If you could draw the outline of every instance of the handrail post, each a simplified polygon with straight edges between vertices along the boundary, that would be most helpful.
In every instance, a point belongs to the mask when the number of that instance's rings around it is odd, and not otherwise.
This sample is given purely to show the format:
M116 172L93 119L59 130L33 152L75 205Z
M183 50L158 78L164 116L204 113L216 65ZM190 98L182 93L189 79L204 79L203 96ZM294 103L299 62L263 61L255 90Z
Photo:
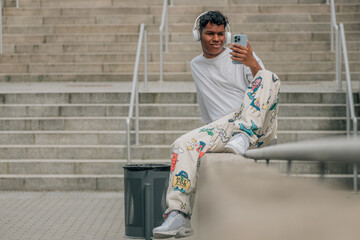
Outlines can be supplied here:
M346 132L348 137L350 137L351 133L350 126L350 113L349 100L348 96L349 92L349 90L350 89L346 88Z
M330 8L331 16L330 22L331 34L331 51L334 51L334 33L333 29L336 28L337 24L336 22L335 7L334 0L331 0Z
M354 125L357 125L357 121L355 112L354 107L354 102L353 98L351 82L351 78L349 66L347 50L346 44L346 40L344 30L344 28L342 23L340 23L339 28L340 26L340 30L341 38L342 48L344 59L344 61L346 76L347 96L349 108L349 118L351 117ZM357 132L357 128L356 131L354 128L354 133L356 136Z
M130 146L131 142L130 137L130 123L133 116L133 112L134 102L135 100L135 135L136 139L135 141L138 146L139 142L139 91L138 74L141 51L141 48L143 40L143 36L146 31L145 28L145 24L141 24L140 27L140 31L137 48L136 57L133 75L133 79L131 91L129 110L129 114L127 120L126 118L127 144L127 158L129 165L131 160L130 151ZM146 64L147 66L147 59L146 61L145 59L146 63L144 67L144 73L146 80L147 78L147 69ZM144 57L147 58L146 53L144 53Z
M168 53L168 44L169 40L167 39L169 39L168 28L168 10L166 6L166 10L165 23L165 52Z
M160 41L160 47L159 52L160 62L159 77L159 81L162 82L163 82L163 47L164 49L163 42L163 29L165 26L165 35L166 33L165 40L165 52L168 52L168 6L168 0L164 0L163 4L163 8L161 21L159 29Z
M162 82L163 80L163 50L162 35L162 28L160 31L160 48L159 55L160 59L159 74L159 81Z
M19 8L19 0L16 0L16 8Z
M148 87L148 61L147 56L148 58L147 51L147 29L145 25L144 30L144 55L143 53L144 59L144 88L147 89Z
M126 118L126 128L127 132L126 135L127 151L127 163L130 164L131 162L131 151L130 147L131 143L130 134L130 118Z
M347 102L346 100L347 106L346 105L347 117L347 134L349 137L351 133L350 126L350 118L352 119L353 123L353 138L356 139L357 137L357 120L354 108L354 103L351 82L351 78L348 60L348 56L347 51L345 34L343 24L341 23L340 22L339 27L340 32L342 49L344 57L344 61L346 76L346 89L347 97L346 95ZM353 164L353 183L354 193L356 194L358 189L357 184L358 175L357 164L355 164L357 163Z
M3 43L2 28L3 24L2 23L2 0L0 0L0 54L4 53L3 52Z
M342 91L342 66L341 41L342 41L341 39L340 32L338 27L337 25L335 30L336 42L335 41L336 48L336 57L335 55L336 61L336 80L338 83L338 90L341 91Z
M135 144L138 145L139 145L139 84L137 80L136 85L136 93L135 110Z
M335 5L334 0L330 0L330 11L331 15L330 24L330 47L332 52L334 52L334 44L335 46L335 67L336 71L335 76L335 81L337 82L339 91L342 91L342 85L341 76L342 72L341 67L341 45L340 41L341 41L340 35L339 28L337 24L336 17ZM334 40L334 28L335 30L335 43ZM326 2L329 3L329 1Z

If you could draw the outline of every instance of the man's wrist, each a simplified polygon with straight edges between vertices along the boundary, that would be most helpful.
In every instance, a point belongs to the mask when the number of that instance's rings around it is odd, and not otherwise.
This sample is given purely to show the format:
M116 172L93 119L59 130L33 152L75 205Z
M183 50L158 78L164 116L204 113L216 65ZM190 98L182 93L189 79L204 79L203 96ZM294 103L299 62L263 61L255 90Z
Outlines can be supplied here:
M249 66L251 71L253 75L253 78L257 73L258 71L262 70L262 68L256 60L255 60L253 64L250 66Z

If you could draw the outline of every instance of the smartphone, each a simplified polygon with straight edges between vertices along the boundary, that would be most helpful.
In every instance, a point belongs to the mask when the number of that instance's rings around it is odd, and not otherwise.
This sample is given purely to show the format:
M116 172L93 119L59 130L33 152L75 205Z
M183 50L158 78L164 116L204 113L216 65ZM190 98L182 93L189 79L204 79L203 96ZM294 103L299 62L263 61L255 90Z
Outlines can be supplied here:
M232 36L232 42L243 46L246 47L247 47L247 35L245 34L236 34ZM238 61L233 60L231 61L235 64L242 64L242 63Z

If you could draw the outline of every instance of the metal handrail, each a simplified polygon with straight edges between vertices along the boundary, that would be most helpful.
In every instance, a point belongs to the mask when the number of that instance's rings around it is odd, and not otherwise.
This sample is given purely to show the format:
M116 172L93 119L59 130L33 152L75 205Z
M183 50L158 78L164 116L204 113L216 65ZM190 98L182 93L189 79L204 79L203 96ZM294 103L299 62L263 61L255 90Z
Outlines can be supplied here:
M338 29L337 23L336 19L335 6L334 0L330 0L330 7L331 17L330 22L331 38L331 51L334 51L334 28L336 32Z
M341 22L339 25L340 33L339 31L340 36L339 38L341 41L344 58L344 62L346 74L346 104L347 132L347 136L349 137L351 136L350 123L350 119L352 119L353 125L353 139L357 139L357 119L355 114L355 110L352 89L351 82L351 78L348 59L346 43L344 28L343 24ZM354 181L354 190L356 193L357 189L357 180L355 182L355 175L357 179L358 172L358 167L357 163L354 163L353 167ZM340 60L339 64L341 64L341 57Z
M164 0L163 5L162 15L161 22L159 29L160 33L160 51L160 66L159 77L160 82L163 82L163 39L163 30L165 26L165 52L168 52L168 9L168 0ZM171 7L172 5L173 4L171 0Z
M338 86L339 90L342 90L342 56L341 52L343 51L344 62L346 74L346 98L347 128L347 135L349 136L351 135L350 130L350 118L353 122L353 129L354 127L353 133L355 138L357 135L357 119L355 113L354 103L352 94L351 79L350 71L349 67L347 51L345 35L343 24L341 22L338 27L336 20L335 5L334 0L330 0L331 10L331 50L334 51L333 29L335 29L335 33L336 39L335 38L336 54L336 81L338 82Z
M3 26L2 19L2 0L0 0L0 54L4 53L3 52L3 42L2 27Z
M336 65L335 63L336 73L336 81L338 84L338 90L342 91L341 73L342 75L341 66L341 45L339 35L339 30L336 19L335 6L334 0L330 0L331 15L330 26L331 32L330 36L331 40L330 46L331 44L331 51L334 51L334 44L335 46L335 57ZM334 29L335 31L335 43L334 40Z
M140 30L137 48L136 58L135 63L133 75L132 89L131 93L128 118L127 116L126 121L126 128L127 132L126 136L127 144L127 161L129 165L131 162L131 147L130 149L131 141L130 130L131 120L133 116L134 100L135 102L135 144L139 146L139 94L138 79L138 75L139 63L141 55L141 46L144 41L144 52L143 56L144 60L144 75L145 89L147 86L147 30L145 24L140 24Z
M346 137L339 137L332 139L323 139L312 141L300 142L276 145L266 147L258 149L254 149L246 151L245 156L256 160L285 160L289 162L289 166L291 166L291 162L295 160L304 161L334 162L343 162L356 164L360 163L360 139L350 139ZM354 183L354 192L357 193L357 174L353 176Z
M360 139L350 139L346 137L337 137L335 138L331 138L306 141L274 145L269 146L257 149L251 149L245 152L246 157L259 160L262 159L267 159L286 160L291 161L295 160L312 161L334 162L341 161L348 163L360 163Z
M344 58L344 62L346 74L346 95L347 105L346 103L347 111L347 135L349 136L351 135L350 126L350 119L352 119L353 125L353 134L354 138L357 138L357 118L356 118L354 102L353 98L351 82L351 77L350 73L348 57L347 52L346 41L345 36L344 27L342 23L339 24L340 32L340 36L342 47L343 54ZM340 63L338 64L341 64L341 60Z

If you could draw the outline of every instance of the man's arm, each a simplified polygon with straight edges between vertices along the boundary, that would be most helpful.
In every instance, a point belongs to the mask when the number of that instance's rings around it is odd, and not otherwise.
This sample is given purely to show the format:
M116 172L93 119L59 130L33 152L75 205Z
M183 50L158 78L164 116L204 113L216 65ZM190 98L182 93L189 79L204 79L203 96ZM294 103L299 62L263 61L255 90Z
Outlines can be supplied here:
M232 43L232 47L230 49L234 51L229 54L233 55L231 57L232 60L238 61L249 67L251 70L253 77L256 75L259 70L262 70L262 68L259 64L256 59L253 55L252 49L249 43L249 41L247 41L247 47L242 46L238 44Z

